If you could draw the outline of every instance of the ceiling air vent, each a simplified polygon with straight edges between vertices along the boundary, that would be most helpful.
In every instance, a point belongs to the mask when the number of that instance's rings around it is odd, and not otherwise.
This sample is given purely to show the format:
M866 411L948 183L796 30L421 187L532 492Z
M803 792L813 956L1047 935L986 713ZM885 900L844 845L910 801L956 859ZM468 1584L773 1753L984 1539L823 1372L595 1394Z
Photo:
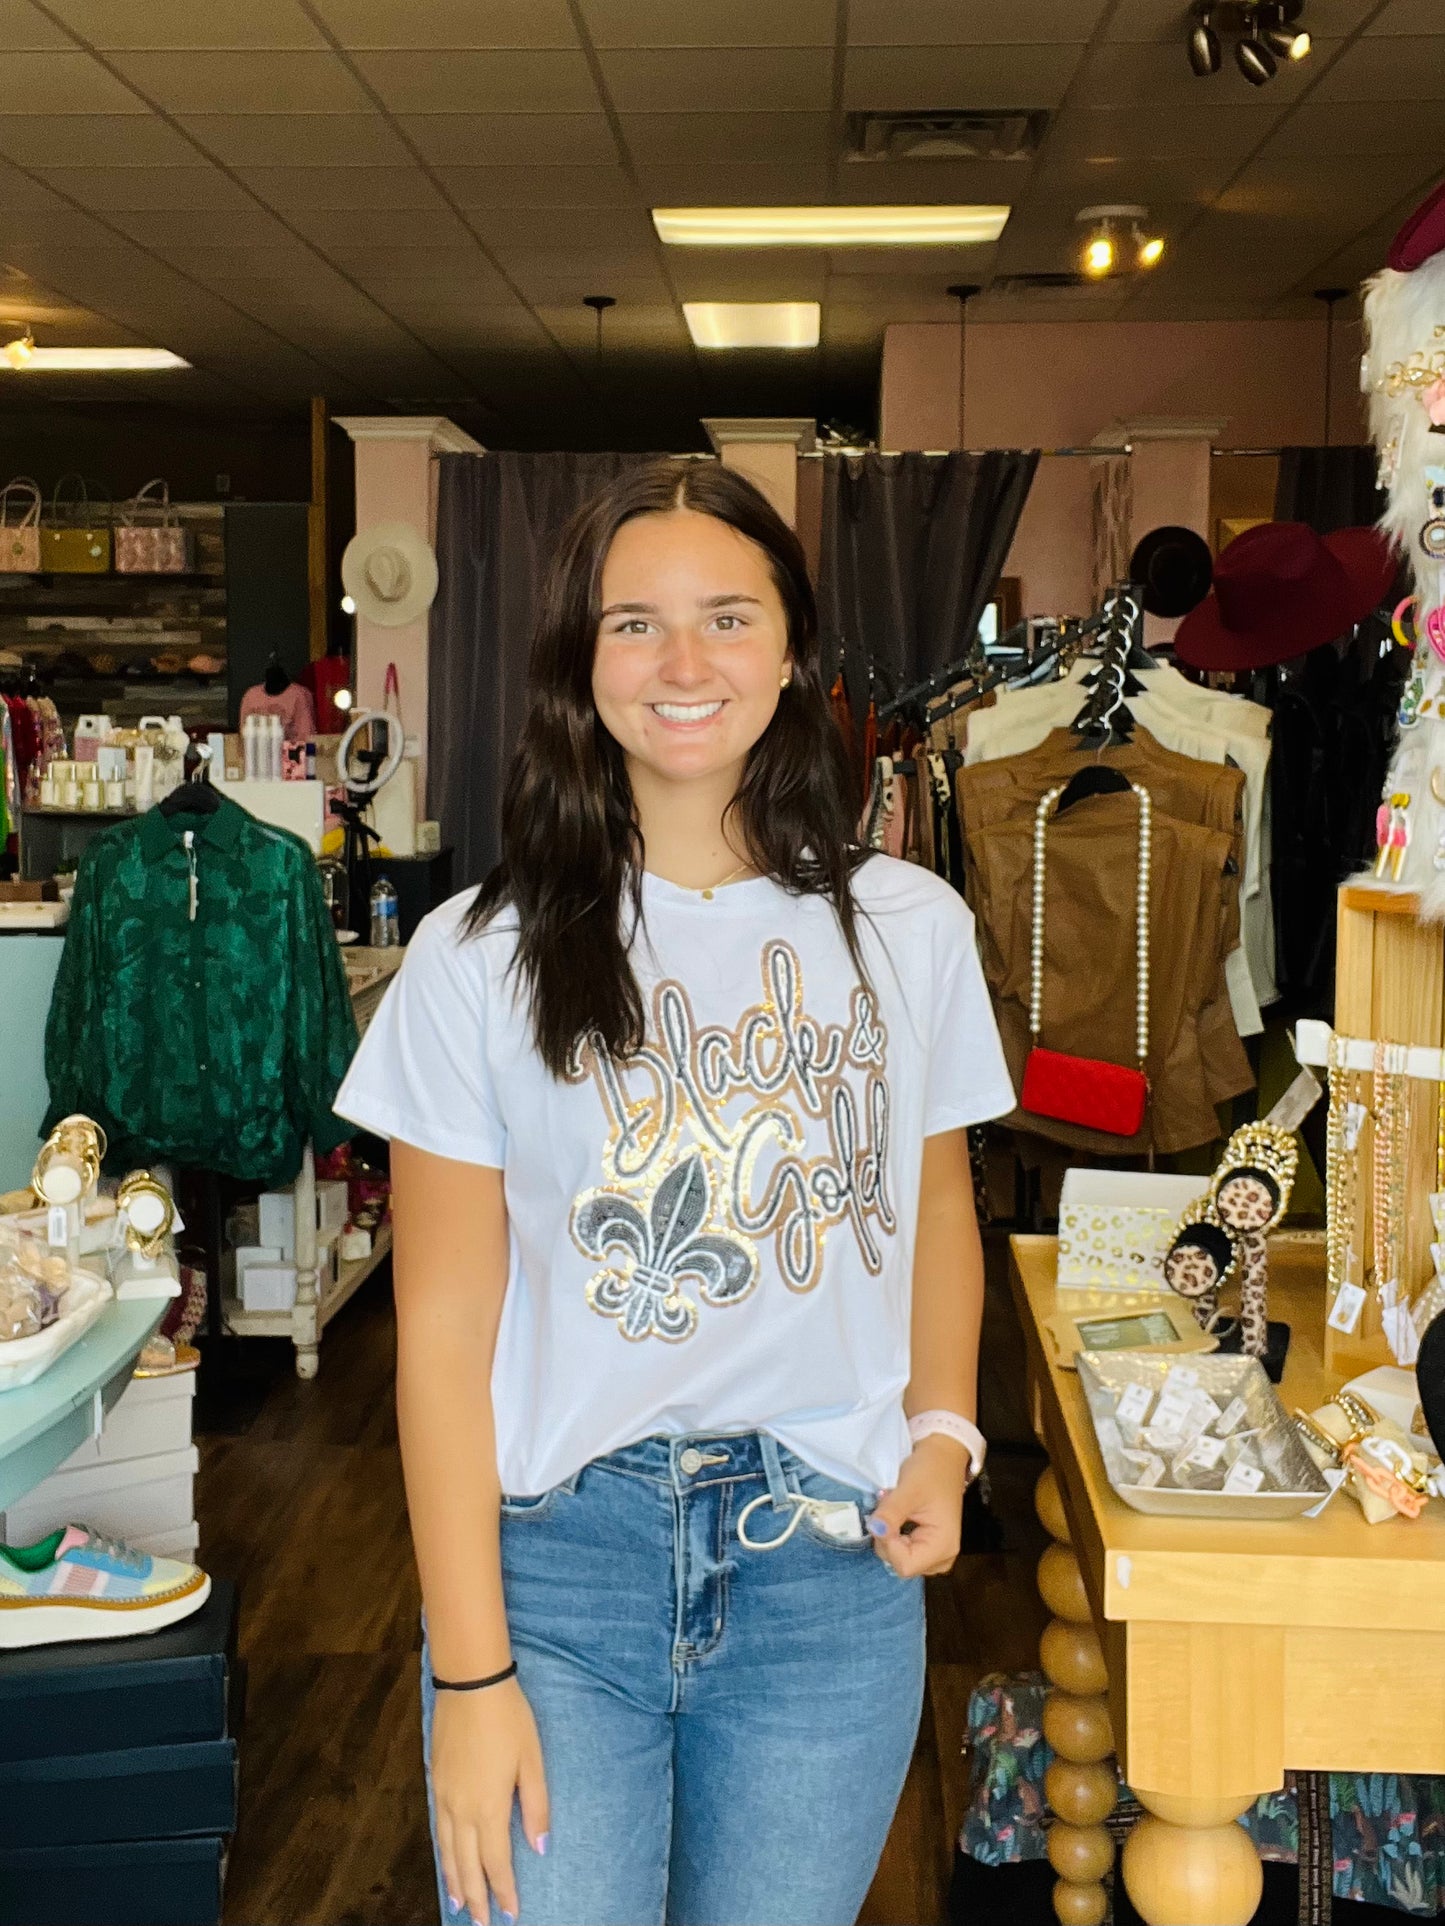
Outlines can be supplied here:
M1050 117L1046 110L1014 110L961 112L857 113L847 116L845 158L854 161L1028 161L1036 152Z

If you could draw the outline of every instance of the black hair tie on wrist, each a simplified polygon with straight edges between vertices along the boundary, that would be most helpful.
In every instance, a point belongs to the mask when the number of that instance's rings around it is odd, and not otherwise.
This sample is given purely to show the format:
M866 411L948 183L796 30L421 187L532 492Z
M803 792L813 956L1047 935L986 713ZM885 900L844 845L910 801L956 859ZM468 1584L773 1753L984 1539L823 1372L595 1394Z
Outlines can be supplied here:
M483 1689L500 1683L516 1675L518 1668L515 1659L507 1668L488 1677L464 1681L452 1681L439 1678L434 1672L431 1676L431 1682L434 1689L439 1690L466 1692Z

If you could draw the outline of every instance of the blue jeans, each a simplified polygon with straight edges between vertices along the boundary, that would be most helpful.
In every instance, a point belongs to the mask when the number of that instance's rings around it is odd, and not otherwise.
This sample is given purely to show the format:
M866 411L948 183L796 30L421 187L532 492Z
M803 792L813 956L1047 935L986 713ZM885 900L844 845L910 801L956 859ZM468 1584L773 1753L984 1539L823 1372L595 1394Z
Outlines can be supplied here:
M503 1499L501 1542L509 1628L521 1683L538 1724L550 1798L551 1840L544 1858L528 1846L514 1801L511 1839L522 1926L851 1926L872 1882L911 1760L925 1687L923 1580L901 1580L873 1550L873 1541L829 1536L823 1514L798 1509L789 1496L856 1503L864 1516L878 1498L816 1472L764 1433L646 1438L595 1461L539 1498ZM429 1760L433 1694L423 1651L424 1742ZM750 1549L737 1530L743 1509L758 1498L743 1527L747 1540L785 1539L770 1550ZM438 1865L441 1918L453 1926Z

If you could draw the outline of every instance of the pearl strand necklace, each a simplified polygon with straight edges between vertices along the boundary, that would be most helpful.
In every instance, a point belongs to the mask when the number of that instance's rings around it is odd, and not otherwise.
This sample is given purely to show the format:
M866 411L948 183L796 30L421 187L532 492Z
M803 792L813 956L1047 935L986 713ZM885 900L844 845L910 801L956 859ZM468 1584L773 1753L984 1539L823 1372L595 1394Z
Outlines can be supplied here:
M1150 883L1152 871L1152 799L1143 786L1129 783L1139 801L1139 845L1136 902L1136 1048L1141 1069L1147 1062L1149 1037L1150 945ZM1041 798L1035 814L1033 849L1033 881L1029 1025L1032 1038L1036 1043L1042 1031L1046 888L1046 831L1052 812L1068 784L1058 784Z

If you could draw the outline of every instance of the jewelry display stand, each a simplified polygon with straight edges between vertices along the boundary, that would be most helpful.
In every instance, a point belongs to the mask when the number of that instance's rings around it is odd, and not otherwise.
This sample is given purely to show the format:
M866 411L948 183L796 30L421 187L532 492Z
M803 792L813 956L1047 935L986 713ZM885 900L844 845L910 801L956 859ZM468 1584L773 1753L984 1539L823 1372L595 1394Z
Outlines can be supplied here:
M1341 1036L1438 1050L1445 1042L1445 925L1422 923L1418 917L1419 898L1409 892L1354 882L1341 887L1338 900L1335 1030ZM1424 1289L1432 1275L1430 1193L1435 1190L1441 1092L1434 1082L1414 1076L1402 1079L1405 1094L1397 1130L1404 1163L1399 1282L1401 1298L1407 1301ZM1395 1360L1382 1325L1379 1292L1369 1288L1358 1327L1351 1336L1326 1327L1324 1360L1327 1371L1347 1377ZM1349 1244L1348 1275L1358 1283L1369 1284L1373 1242L1372 1162L1376 1122L1367 1115L1355 1149L1355 1218ZM1361 1101L1371 1108L1369 1073L1360 1078Z

